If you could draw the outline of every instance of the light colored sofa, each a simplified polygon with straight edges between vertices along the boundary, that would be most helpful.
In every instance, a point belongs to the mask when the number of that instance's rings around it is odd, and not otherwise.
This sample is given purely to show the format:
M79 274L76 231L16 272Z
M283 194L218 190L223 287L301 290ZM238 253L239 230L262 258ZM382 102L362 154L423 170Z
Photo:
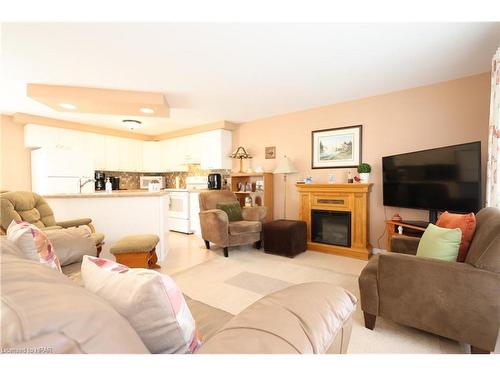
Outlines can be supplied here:
M365 318L365 326L370 329L374 328L377 315L397 322L471 345L471 353L482 353L494 351L500 324L500 209L492 208L484 208L477 215L477 227L465 262L451 262L415 256L419 239L408 237L395 237L392 246L392 252L373 256L359 277L361 305Z
M200 213L199 214L202 237L205 242L206 248L210 250L210 241L223 248L224 256L228 258L228 247L255 243L256 248L259 249L261 245L261 241L262 223L266 216L267 211L266 207L261 206L247 207L242 207L242 214L243 220L230 222L227 213L217 208L217 203L239 202L234 193L224 190L210 190L212 191L201 192L199 196Z
M44 265L26 258L14 244L1 235L0 239L1 293L1 347L4 352L19 353L40 352L63 353L131 353L144 354L148 351L128 321L104 300L86 290L65 275ZM324 283L309 283L294 286L262 298L235 317L200 302L186 298L204 341L198 353L202 354L217 353L346 353L349 341L353 314L356 307L356 298L344 289ZM73 276L79 272L79 262L65 266L63 272Z

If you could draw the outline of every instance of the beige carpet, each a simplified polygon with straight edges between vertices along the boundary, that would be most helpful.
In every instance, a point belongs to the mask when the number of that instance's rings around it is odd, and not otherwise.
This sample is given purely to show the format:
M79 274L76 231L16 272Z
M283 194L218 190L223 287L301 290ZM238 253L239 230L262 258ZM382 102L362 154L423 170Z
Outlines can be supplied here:
M251 304L268 293L284 288L292 284L315 281L329 282L347 289L359 297L357 277L366 262L314 252L306 252L292 259L267 254L247 247L239 250L231 251L229 258L218 256L201 264L172 275L178 285L189 297L233 314L237 314ZM459 343L379 318L375 330L371 331L364 327L361 311L358 304L349 349L349 353L464 353L465 347Z

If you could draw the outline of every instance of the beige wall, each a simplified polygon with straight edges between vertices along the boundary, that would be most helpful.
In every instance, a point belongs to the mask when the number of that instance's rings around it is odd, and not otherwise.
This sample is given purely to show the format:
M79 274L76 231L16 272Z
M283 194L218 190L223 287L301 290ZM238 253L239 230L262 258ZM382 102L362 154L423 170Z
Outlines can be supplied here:
M1 115L1 171L0 190L31 190L31 179L30 156L30 151L24 148L24 137L23 126L14 122L11 116Z
M346 182L347 169L311 170L311 131L315 130L363 124L363 142L362 149L363 161L372 165L371 182L374 183L370 201L370 242L375 247L379 247L377 240L384 232L384 216L389 218L397 211L406 219L427 219L427 211L404 209L384 208L382 201L382 185L381 162L382 156L478 140L482 141L483 161L483 182L486 160L490 89L489 84L489 72L465 78L388 94L252 121L242 125L233 132L233 144L235 148L241 144L255 157L249 162L253 168L260 166L266 171L273 171L276 165L276 160L265 160L264 155L264 146L276 146L277 158L287 155L293 162L300 173L289 176L287 191L287 218L298 218L298 195L293 183L311 174L314 183L327 183L327 176L333 173L336 182ZM274 213L276 218L283 217L283 184L282 176L275 176L275 195ZM380 243L380 248L385 248L385 243L383 238ZM250 164L245 160L245 169ZM237 170L237 162L232 169Z

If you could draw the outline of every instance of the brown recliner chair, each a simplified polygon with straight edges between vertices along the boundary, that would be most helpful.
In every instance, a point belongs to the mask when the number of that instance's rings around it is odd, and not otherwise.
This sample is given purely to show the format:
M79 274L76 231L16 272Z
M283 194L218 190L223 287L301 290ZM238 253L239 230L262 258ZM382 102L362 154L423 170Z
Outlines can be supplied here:
M266 216L267 210L264 206L246 207L242 208L243 221L236 221L230 222L227 213L216 208L217 203L238 201L234 193L223 190L211 190L213 191L201 192L199 196L200 211L199 215L202 235L207 249L210 249L210 242L223 247L225 257L228 257L228 247L254 243L257 249L260 249L261 241L262 222Z
M13 192L7 192L0 194L1 220L0 230L1 234L5 234L8 227L13 220L27 222L36 226L42 230L46 231L74 227L87 226L91 232L91 236L95 243L98 256L101 250L104 239L104 234L95 232L91 218L85 218L63 221L56 221L52 210L43 197L36 193L27 191L15 191Z
M471 353L487 353L494 351L500 324L500 208L483 208L477 215L477 227L465 262L450 262L415 256L418 245L418 238L393 237L392 252L373 256L359 277L361 304L364 314L365 326L370 329L374 329L376 317L380 316L402 324L426 331L471 345ZM398 253L400 249L405 253Z

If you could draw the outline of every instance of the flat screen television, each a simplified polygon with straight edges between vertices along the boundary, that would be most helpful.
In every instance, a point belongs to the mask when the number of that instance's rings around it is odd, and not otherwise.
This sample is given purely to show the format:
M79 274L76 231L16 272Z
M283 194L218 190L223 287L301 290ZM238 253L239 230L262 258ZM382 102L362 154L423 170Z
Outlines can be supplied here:
M438 211L447 211L460 213L477 212L481 207L481 141L474 142L389 156L382 157L383 171L383 201L385 206L389 206L429 210L429 220L435 223Z

